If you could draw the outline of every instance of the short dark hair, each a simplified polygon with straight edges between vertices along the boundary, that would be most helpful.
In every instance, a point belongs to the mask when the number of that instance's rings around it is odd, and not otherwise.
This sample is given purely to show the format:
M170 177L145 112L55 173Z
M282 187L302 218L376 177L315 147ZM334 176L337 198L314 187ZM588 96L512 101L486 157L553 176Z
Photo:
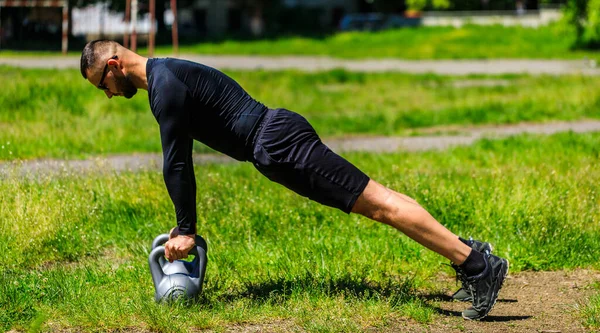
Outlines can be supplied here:
M100 40L95 40L90 42L86 44L82 52L80 63L80 67L81 73L84 79L87 79L87 75L86 71L95 65L99 58L110 51L116 52L116 48L120 45L116 42L109 40L104 39Z

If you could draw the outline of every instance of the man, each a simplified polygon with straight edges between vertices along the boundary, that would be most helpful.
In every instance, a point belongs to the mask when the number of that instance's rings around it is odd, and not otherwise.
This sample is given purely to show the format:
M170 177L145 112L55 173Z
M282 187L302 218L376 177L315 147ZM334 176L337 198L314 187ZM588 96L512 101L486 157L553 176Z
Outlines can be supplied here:
M421 244L449 259L462 283L462 288L453 296L458 299L472 302L472 306L462 313L465 319L481 319L491 311L508 270L508 262L492 254L488 243L461 239L440 224L412 198L389 189L371 179L357 168L324 145L310 124L299 114L283 109L270 109L252 98L234 80L217 70L197 63L175 59L147 59L112 41L99 40L88 43L83 50L81 60L81 73L87 80L105 93L108 98L115 96L133 97L139 88L147 90L151 109L159 125L164 159L163 173L167 189L176 209L177 225L172 231L170 240L165 244L165 256L171 261L184 258L193 246L196 232L196 186L192 158L193 140L197 140L238 160L252 162L256 169L271 180L315 201L341 210L347 213L353 212L394 227Z

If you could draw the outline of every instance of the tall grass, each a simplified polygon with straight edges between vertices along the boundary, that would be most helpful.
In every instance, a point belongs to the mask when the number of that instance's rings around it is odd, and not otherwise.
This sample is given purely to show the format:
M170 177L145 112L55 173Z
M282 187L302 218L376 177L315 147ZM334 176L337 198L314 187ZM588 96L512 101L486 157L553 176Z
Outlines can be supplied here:
M3 82L3 88L0 94L0 145L0 159L44 157L86 156L91 153L156 150L157 146L154 132L158 128L149 111L148 102L142 97L130 100L121 100L117 103L110 103L103 93L85 81L77 71L47 70L24 70L0 66L0 78ZM147 129L140 131L135 129L142 124Z
M418 128L449 125L505 124L526 121L571 120L599 116L600 78L579 76L543 76L539 77L517 76L459 78L431 75L379 74L364 74L336 70L322 73L278 72L229 72L250 94L270 107L285 107L305 115L323 137L353 134L402 135ZM26 159L47 157L70 158L106 153L160 152L158 126L149 109L146 91L140 91L136 97L130 100L119 98L108 100L103 93L88 83L74 70L28 70L0 67L0 79L3 83L0 100L0 160ZM198 151L207 151L203 146L197 145Z
M232 323L280 321L311 331L348 331L385 326L390 319L406 316L425 323L436 317L436 304L422 295L448 291L430 282L441 271L452 273L443 258L427 250L391 228L354 215L349 216L301 198L262 177L248 164L202 166L197 168L199 231L209 242L209 263L202 301L190 307L156 305L152 299L153 289L146 262L152 237L174 226L174 213L159 172L113 174L109 173L88 176L66 175L62 178L6 179L0 183L0 287L0 329L16 328L69 329L99 331L132 327L162 331L185 331L191 327L220 329ZM441 222L459 235L491 241L495 246L495 252L510 259L512 270L533 269L599 268L595 254L600 251L600 197L598 191L600 172L596 165L600 157L600 134L565 133L551 136L522 136L499 141L484 140L473 146L438 152L382 154L349 154L345 156L378 181L416 198Z

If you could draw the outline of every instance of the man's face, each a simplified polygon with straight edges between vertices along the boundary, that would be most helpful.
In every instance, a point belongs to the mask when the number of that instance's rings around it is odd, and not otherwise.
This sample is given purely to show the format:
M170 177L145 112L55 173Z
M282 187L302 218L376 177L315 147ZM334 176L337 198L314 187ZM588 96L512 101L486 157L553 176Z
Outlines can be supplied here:
M137 89L131 79L129 74L124 74L120 67L117 56L112 56L105 64L102 71L99 71L91 75L92 70L89 70L87 79L99 89L104 91L108 98L112 98L112 96L122 96L126 98L132 98L137 93Z
M123 96L128 99L132 98L137 92L137 89L133 83L129 75L127 74L128 75L119 76L121 77L117 76L115 78L115 83L117 91L120 92L121 96Z

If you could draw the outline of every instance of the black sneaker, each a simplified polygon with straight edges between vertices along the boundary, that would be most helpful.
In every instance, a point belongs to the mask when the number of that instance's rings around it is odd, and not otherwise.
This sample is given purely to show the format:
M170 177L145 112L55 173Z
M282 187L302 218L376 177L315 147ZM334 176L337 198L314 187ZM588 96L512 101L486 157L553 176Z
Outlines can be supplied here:
M466 290L463 282L463 278L467 276L463 274L462 270L458 269L458 266L454 264L450 265L455 269L456 273L456 277L458 281L461 281L461 288L456 291L452 296L453 299L458 301L471 302L472 300L471 294ZM465 244L471 247L472 249L482 253L486 252L492 252L493 248L491 244L486 242L482 242L469 237Z
M480 274L472 277L464 277L463 281L466 288L472 294L472 306L461 313L464 318L470 320L479 320L485 317L491 311L497 300L498 295L509 269L509 264L507 260L493 255L488 252L484 252L484 259L486 266L485 270Z

